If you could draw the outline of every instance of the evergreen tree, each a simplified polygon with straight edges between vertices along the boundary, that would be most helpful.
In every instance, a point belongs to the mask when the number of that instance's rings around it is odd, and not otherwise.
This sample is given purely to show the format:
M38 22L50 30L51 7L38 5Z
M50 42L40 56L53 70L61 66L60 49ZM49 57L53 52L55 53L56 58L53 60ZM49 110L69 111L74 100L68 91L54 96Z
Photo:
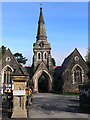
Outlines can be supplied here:
M25 65L27 60L26 57L23 57L22 53L17 53L19 52L15 53L14 55L19 63L24 65L24 63Z
M54 58L52 58L52 66L56 66L56 63Z

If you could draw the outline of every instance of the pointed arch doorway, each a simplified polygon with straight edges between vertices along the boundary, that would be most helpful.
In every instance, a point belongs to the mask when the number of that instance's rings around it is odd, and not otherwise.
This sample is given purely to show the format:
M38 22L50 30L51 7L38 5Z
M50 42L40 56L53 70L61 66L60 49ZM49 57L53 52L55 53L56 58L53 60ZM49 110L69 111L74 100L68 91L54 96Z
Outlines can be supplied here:
M51 92L52 90L52 76L47 72L49 71L43 70L39 70L41 71L36 71L36 72L33 77L34 87L34 91L36 92L40 92L44 93L47 92Z
M48 91L48 78L44 73L44 71L40 77L39 76L38 83L38 92L41 93L47 93Z

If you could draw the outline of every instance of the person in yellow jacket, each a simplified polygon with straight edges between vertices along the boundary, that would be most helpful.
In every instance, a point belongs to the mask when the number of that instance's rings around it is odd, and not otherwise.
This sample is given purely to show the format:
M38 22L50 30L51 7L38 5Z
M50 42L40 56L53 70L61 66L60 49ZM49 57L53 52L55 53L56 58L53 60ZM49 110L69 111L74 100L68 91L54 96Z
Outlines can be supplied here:
M30 90L26 89L26 96L30 96L32 94L32 90L30 89L28 89Z
M29 105L31 105L33 100L33 91L30 87L29 91L27 88L26 90L27 102L29 102Z

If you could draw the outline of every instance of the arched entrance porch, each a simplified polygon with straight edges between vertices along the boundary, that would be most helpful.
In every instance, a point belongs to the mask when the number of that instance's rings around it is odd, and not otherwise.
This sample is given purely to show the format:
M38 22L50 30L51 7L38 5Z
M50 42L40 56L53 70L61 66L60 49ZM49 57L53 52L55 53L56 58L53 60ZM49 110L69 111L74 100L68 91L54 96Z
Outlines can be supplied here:
M37 92L44 92L42 93L47 92L53 91L52 90L52 76L48 73L49 72L45 70L41 70L37 72L36 73L33 77L34 87L34 91Z

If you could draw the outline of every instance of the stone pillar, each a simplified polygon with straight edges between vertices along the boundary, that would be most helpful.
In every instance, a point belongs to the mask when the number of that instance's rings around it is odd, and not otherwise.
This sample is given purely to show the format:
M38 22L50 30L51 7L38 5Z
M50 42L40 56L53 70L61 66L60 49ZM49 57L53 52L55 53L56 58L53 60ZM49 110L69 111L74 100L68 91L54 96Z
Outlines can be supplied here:
M38 81L36 77L34 80L34 90L37 94L38 90Z
M26 83L28 79L28 77L22 76L14 76L12 77L13 81L13 111L12 118L27 118L26 103L26 92L25 87L26 89Z
M52 91L52 78L50 77L49 81L48 79L49 84L48 82L49 88L48 92L50 92Z

